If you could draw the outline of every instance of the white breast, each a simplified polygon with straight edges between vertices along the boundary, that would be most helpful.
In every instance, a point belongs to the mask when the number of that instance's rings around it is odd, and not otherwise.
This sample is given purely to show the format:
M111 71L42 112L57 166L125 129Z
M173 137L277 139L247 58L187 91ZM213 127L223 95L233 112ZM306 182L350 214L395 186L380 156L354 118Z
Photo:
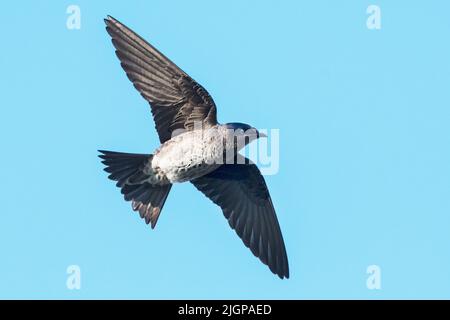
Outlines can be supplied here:
M223 142L226 134L223 130L215 128L206 130L190 131L174 137L163 144L155 153L152 162L152 168L156 171L166 176L171 183L188 181L195 178L202 176L218 168L221 164L224 149ZM230 147L227 142L226 148Z

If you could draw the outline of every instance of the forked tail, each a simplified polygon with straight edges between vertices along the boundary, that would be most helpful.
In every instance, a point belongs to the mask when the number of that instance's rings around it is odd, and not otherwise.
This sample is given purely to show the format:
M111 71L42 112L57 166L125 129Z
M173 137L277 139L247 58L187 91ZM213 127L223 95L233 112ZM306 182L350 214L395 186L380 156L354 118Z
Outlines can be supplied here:
M155 226L171 188L171 184L160 185L149 183L154 180L151 175L151 162L154 155L144 154L136 154L115 152L109 151L99 150L102 163L106 166L104 170L110 174L108 178L117 182L117 187L121 188L121 193L123 194L126 201L132 201L132 207L134 211L138 211L147 224L151 223L152 230Z

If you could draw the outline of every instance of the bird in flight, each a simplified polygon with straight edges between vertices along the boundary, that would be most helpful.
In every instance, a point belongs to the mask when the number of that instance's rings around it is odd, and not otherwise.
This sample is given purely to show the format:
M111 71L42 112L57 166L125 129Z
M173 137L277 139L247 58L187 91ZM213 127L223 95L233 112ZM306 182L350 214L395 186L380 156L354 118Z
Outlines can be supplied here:
M99 150L101 158L110 179L116 181L126 201L131 201L133 211L139 212L140 217L154 229L173 183L190 182L207 197L220 207L229 224L250 250L280 278L289 278L288 260L283 238L268 189L264 179L256 165L237 152L247 144L265 135L249 125L241 123L218 124L216 113L216 106L212 98L205 89L159 51L130 29L109 15L105 20L107 31L111 37L122 67L137 90L150 105L161 145L151 154L136 154Z

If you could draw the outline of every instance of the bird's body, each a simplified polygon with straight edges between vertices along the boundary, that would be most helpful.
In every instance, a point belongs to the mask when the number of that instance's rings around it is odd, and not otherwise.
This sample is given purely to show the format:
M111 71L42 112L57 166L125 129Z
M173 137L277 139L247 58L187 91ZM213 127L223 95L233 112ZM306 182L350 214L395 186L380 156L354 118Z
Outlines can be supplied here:
M250 126L242 123L217 123L216 106L212 98L206 90L155 48L131 30L112 17L108 17L105 22L122 67L137 90L149 102L161 144L153 154L142 154L102 151L100 156L110 179L116 181L126 201L131 201L133 210L139 212L142 219L154 229L168 195L174 183L189 182L221 208L226 219L247 247L280 278L289 277L288 262L284 242L270 195L263 177L256 165L238 153L242 147L263 135Z
M220 126L216 126L209 129L188 131L178 135L165 142L155 151L152 162L152 169L166 178L170 183L185 182L205 175L215 170L221 165L220 160L224 153L233 152L233 147L231 143L227 143L225 149L223 141L229 141L233 138L228 136L228 131Z

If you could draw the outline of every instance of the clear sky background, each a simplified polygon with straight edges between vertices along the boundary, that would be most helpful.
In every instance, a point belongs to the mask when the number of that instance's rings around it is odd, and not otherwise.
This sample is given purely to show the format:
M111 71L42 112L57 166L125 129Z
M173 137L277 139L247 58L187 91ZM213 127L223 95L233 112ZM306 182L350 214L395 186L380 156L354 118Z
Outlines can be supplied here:
M79 1L9 1L2 4L0 14L0 148L0 298L265 298L269 299L320 298L450 298L450 35L449 1L162 1ZM155 231L141 221L103 171L96 150L100 148L127 152L150 153L159 145L148 105L136 92L121 69L102 21L109 13L142 35L209 90L218 107L219 122L247 122L259 128L280 128L280 173L266 177L285 239L290 263L291 279L281 280L249 252L231 229L218 208L188 183L173 187ZM66 7L72 3L81 7L81 30L66 29ZM368 30L366 9L371 3L381 6L381 30ZM66 286L68 265L81 267L81 290L69 290ZM381 290L369 290L366 285L368 265L381 267Z

